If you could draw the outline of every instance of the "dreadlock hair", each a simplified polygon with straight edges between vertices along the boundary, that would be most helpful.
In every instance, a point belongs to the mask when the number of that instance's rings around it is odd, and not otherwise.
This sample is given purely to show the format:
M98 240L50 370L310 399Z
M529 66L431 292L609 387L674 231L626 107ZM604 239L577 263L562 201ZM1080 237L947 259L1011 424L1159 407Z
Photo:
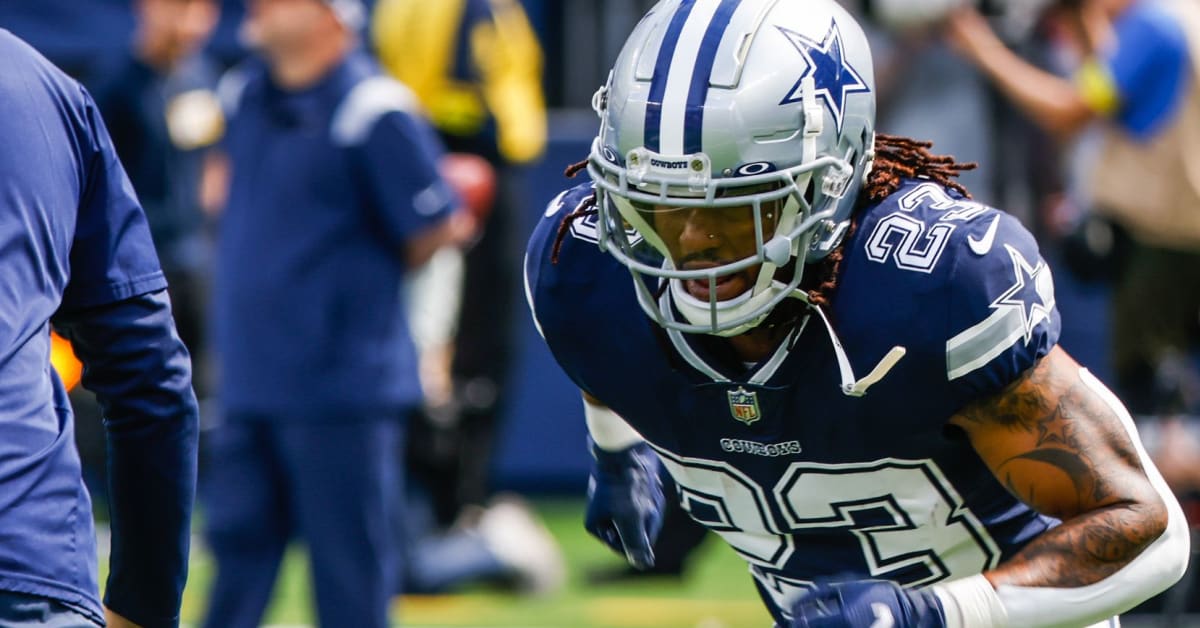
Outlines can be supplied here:
M594 192L587 197L572 211L563 217L557 230L551 256L551 264L557 264L563 241L571 226L576 219L598 213L596 195ZM585 159L579 162L572 164L565 169L564 174L567 178L573 178L587 166L589 160Z
M950 155L936 155L931 152L932 142L915 140L907 137L877 133L875 140L875 160L863 191L863 198L873 202L881 201L899 189L905 179L917 178L927 179L971 199L970 192L955 179L961 172L976 169L977 163L959 163ZM858 213L866 204L861 198L851 217L851 223L840 245L832 251L810 271L816 285L809 288L807 292L810 303L827 308L837 288L840 266L845 254L844 249L858 225Z
M897 190L905 178L918 178L930 180L955 191L967 198L971 198L969 191L955 180L961 172L976 169L977 163L958 163L952 156L932 154L929 149L934 145L929 141L920 141L904 137L877 133L875 145L875 161L864 190L869 199L875 201L882 200Z
M877 133L875 137L875 155L874 164L851 218L850 226L840 245L810 269L802 284L811 304L827 308L837 289L840 267L845 255L844 248L858 226L858 212L867 205L866 201L879 202L899 189L905 179L915 178L929 180L969 198L970 192L956 180L959 174L977 168L976 163L959 163L952 156L932 154L932 142L915 140L906 137ZM563 240L573 221L581 217L597 213L596 197L594 193L564 217L559 226L552 252L551 262L556 264ZM574 177L587 166L587 159L567 167L564 174L568 177Z

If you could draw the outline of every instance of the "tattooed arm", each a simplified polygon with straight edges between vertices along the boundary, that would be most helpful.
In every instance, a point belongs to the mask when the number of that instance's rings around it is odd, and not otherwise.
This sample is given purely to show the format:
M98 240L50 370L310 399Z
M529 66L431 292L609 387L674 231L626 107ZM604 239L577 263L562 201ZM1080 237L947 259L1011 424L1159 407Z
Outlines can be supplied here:
M996 476L1014 495L1040 512L1061 519L1063 524L1038 536L1013 557L982 575L998 594L1010 625L1085 624L1126 610L1176 581L1186 565L1187 532L1178 505L1141 449L1127 413L1113 395L1058 347L997 396L970 404L950 421L966 431L971 444ZM1071 598L1071 591L1086 592L1080 599Z
M968 406L951 421L966 431L976 451L1010 492L1039 512L1064 520L1062 525L1034 539L1021 553L986 575L993 585L1058 586L1072 587L1091 584L1114 573L1166 530L1167 508L1147 477L1130 437L1116 415L1079 377L1080 366L1058 347L1001 394Z

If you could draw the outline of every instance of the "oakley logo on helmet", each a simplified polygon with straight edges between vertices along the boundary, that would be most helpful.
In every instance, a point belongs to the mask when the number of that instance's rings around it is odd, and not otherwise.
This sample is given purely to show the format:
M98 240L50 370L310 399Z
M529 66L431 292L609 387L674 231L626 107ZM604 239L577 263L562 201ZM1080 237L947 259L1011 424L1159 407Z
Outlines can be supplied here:
M601 148L602 156L603 154L604 159L611 163L620 165L621 161L615 151L610 148L606 146Z
M769 162L755 162L751 163L745 164L736 169L736 174L739 176L751 176L761 174L775 170L775 166Z

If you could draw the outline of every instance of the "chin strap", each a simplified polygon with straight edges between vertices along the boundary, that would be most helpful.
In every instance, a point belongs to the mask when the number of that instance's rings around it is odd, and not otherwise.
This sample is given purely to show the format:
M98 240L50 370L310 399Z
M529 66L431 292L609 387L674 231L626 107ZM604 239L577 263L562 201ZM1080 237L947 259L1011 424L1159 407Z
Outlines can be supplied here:
M860 379L856 378L845 351L826 314L822 308L809 300L807 293L801 290L793 290L789 296L800 300L811 310L815 311L823 323L832 344L838 364L841 380L841 390L846 396L863 397L870 387L884 378L890 371L908 352L904 346L893 346L866 376ZM682 338L682 332L668 328L668 334L679 351L691 364L717 381L727 381L726 378L703 362L690 348ZM671 290L667 290L661 295L659 304L662 309L663 316L671 316ZM784 341L785 346L794 343L800 334L794 330L791 337Z
M812 303L805 297L803 299L811 310L815 310L824 324L832 344L838 363L841 379L841 390L846 396L859 397L864 395L868 388L884 378L889 371L906 355L906 348L902 346L894 346L875 366L868 374L860 379L856 379L848 358L842 345L823 309L817 305Z

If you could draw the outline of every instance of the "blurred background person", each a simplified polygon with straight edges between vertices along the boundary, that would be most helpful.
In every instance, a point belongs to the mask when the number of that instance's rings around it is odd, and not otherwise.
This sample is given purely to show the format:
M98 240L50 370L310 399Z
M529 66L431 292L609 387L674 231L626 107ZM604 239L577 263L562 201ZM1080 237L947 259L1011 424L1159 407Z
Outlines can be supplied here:
M257 627L268 602L284 550L293 536L303 540L309 554L319 625L370 628L388 626L389 601L396 590L396 502L402 494L400 448L405 416L420 400L415 353L401 306L400 287L404 271L420 266L440 247L472 239L477 224L467 213L454 211L457 200L436 169L442 148L419 114L409 90L383 75L360 47L357 35L367 12L359 0L252 0L244 32L261 56L225 79L221 90L229 121L225 143L231 175L227 203L220 218L214 284L214 333L223 419L211 432L206 479L207 537L218 568L204 625L214 628Z
M440 259L441 275L433 284L461 284L457 317L453 312L453 298L445 315L454 324L442 335L453 339L447 351L431 343L429 376L449 382L449 394L434 395L425 416L414 421L409 450L413 471L427 484L439 523L448 526L467 504L483 505L491 489L491 470L515 358L515 317L522 313L519 272L526 206L522 167L541 157L547 140L547 121L543 96L541 47L518 0L378 0L373 13L372 42L385 69L414 91L449 151L483 156L495 170L495 192L481 238L466 253L460 269L456 259Z
M439 419L454 419L454 392L448 366L461 294L462 251L455 247L442 247L425 265L406 276L405 293L410 327L419 358L423 405L410 419L409 441L406 456L405 497L401 515L400 594L446 594L474 584L494 585L520 593L542 596L558 591L566 582L565 564L557 543L525 500L512 493L496 496L487 505L465 504L454 513L452 525L438 518L437 506L454 502L455 494L434 495L431 485L447 493L454 491L454 483L438 482L437 472L453 472L455 460L446 449L460 433L451 425L441 425ZM460 197L463 207L484 223L492 207L495 194L495 169L485 158L470 153L448 153L439 160L439 171Z
M1173 355L1194 355L1200 344L1200 157L1190 148L1200 143L1200 90L1188 41L1200 51L1200 7L1193 2L1166 0L1062 0L1060 13L1078 45L1080 59L1073 81L1030 64L1007 48L982 16L968 6L952 14L947 26L952 40L964 57L977 65L1031 120L1063 139L1079 136L1095 120L1100 140L1087 188L1093 210L1114 220L1133 237L1117 281L1113 297L1112 349L1118 390L1136 414L1178 413L1179 394L1165 395L1156 381L1162 361Z
M1082 204L1109 224L1110 238L1117 238L1112 280L1110 341L1116 390L1134 414L1140 416L1147 443L1185 504L1196 497L1199 464L1196 421L1200 414L1200 154L1200 52L1200 4L1190 0L1059 0L1055 7L1064 42L1075 62L1068 78L1033 65L1012 52L995 33L988 21L973 8L963 7L951 13L945 25L951 42L963 57L981 69L1000 91L1035 123L1063 140L1085 139L1092 150L1082 168ZM1189 575L1175 591L1181 601L1194 577ZM1189 417L1194 427L1187 429L1181 416Z
M992 158L996 148L996 119L986 81L970 64L953 55L935 34L940 26L937 13L944 3L939 0L874 0L847 4L862 4L863 23L871 43L879 80L877 90L879 126L891 133L927 139L942 153L954 155L959 161L977 163L980 167L962 173L959 180L982 202L997 204ZM949 102L955 103L954 107L942 106Z
M877 89L879 126L899 135L929 139L939 151L978 166L961 174L960 180L979 201L1000 207L1014 215L1041 240L1049 235L1039 207L1061 189L1060 154L1047 136L1000 97L983 72L954 52L941 35L945 13L959 2L940 0L848 0L845 4L862 6L879 78ZM1047 52L1039 29L1046 6L1053 0L980 0L976 2L996 25L998 35L1024 58L1040 60Z
M959 10L949 21L950 36L964 57L982 69L1008 97L1039 125L1063 139L1078 139L1090 133L1095 153L1083 188L1089 208L1117 224L1117 237L1129 233L1114 279L1112 345L1117 384L1135 412L1145 415L1197 414L1197 398L1188 382L1196 380L1195 362L1200 340L1200 160L1188 148L1200 139L1200 85L1196 80L1195 50L1200 50L1200 10L1192 3L1169 0L1070 0L1058 3L1059 22L1077 60L1073 80L1045 71L1017 57L998 39L987 22L972 9Z
M427 490L421 482L408 482L403 518L400 594L434 595L461 592L470 585L483 585L532 596L544 597L562 590L566 579L566 566L555 539L537 518L525 501L513 495L497 496L486 508L468 505L453 527L442 526L437 522Z
M406 460L409 469L405 532L404 591L410 593L444 593L473 582L513 584L518 591L545 595L562 587L566 572L557 544L524 501L508 494L486 503L492 488L491 467L499 442L502 415L515 357L515 316L521 313L518 273L524 208L523 166L539 158L546 144L546 113L542 95L541 48L519 3L506 0L453 0L434 3L410 0L381 0L373 13L372 36L377 54L388 71L412 88L450 151L441 163L442 174L455 185L465 204L483 218L484 231L465 253L447 247L410 279L409 300L414 334L421 356L425 405L411 423Z
M0 29L0 97L5 113L0 123L0 175L4 190L0 204L4 287L0 309L0 429L5 434L0 445L0 530L0 625L12 628L39 626L82 628L92 626L165 628L178 626L184 584L187 579L191 516L196 480L197 409L187 351L175 331L165 284L143 214L92 99L84 89L7 31ZM50 368L51 324L72 343L83 364L83 384L97 395L103 409L113 520L109 575L102 607L98 589L97 546L88 492L81 480L81 464L73 442L74 421L62 379Z
M195 382L201 399L207 392L204 333L211 248L206 215L215 211L216 191L202 188L204 161L224 131L223 115L215 91L219 68L201 52L219 17L218 0L135 0L133 6L137 22L133 44L107 66L94 93L108 125L114 144L146 212L157 252L168 282L177 328L196 365Z

